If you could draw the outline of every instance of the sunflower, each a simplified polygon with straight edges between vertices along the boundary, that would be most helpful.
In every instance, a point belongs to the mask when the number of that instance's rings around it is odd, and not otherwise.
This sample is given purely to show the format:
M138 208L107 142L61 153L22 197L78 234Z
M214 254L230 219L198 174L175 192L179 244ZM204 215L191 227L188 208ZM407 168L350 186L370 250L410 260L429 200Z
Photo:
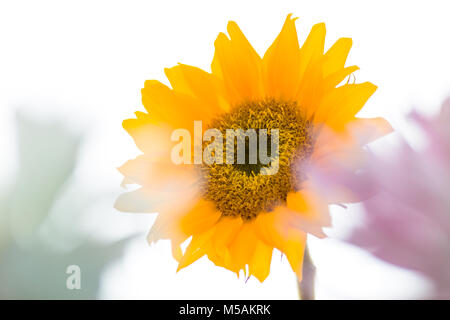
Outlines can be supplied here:
M172 88L154 80L146 80L142 93L142 101L147 112L136 112L136 118L124 120L123 127L133 138L142 155L125 163L119 170L124 176L123 185L138 184L139 189L119 195L115 205L118 210L129 212L158 212L158 216L148 235L148 242L153 243L160 239L171 239L173 257L179 262L178 271L206 255L214 264L240 274L242 269L246 276L252 275L262 282L268 277L274 248L284 253L300 282L307 233L324 238L323 228L331 226L328 204L346 202L345 196L335 199L323 194L308 178L308 164L323 168L337 161L357 164L366 144L390 132L391 126L382 118L363 119L354 117L377 88L372 83L350 84L343 81L357 70L356 66L344 67L352 42L350 38L341 38L324 54L325 27L323 23L314 25L303 46L299 46L294 18L288 15L280 33L261 59L234 21L227 25L228 35L220 33L215 42L215 50L210 73L195 67L182 64L164 70ZM263 173L264 164L174 163L171 157L174 145L172 133L176 128L184 128L200 136L211 127L223 132L234 128L279 130L279 152L277 173L269 175ZM202 128L195 128L194 121L202 121ZM184 251L180 245L191 239Z

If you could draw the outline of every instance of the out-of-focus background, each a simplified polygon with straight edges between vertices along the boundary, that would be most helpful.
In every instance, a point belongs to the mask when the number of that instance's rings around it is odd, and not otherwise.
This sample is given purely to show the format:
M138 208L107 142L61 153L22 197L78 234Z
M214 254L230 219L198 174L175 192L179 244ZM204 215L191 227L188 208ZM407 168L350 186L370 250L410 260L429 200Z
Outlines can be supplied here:
M248 281L214 265L204 258L178 273L167 242L163 241L150 247L144 238L156 216L120 213L113 209L113 201L121 192L121 176L115 168L139 153L132 140L121 127L122 120L133 116L133 111L142 110L140 90L146 79L156 79L167 83L162 70L181 62L209 70L214 50L213 43L218 33L226 31L227 20L235 20L261 56L277 35L288 13L298 16L297 26L300 40L304 40L313 24L325 21L327 28L326 48L340 37L352 37L354 43L347 65L357 65L362 69L355 73L357 82L371 81L380 87L361 113L365 116L382 116L388 119L398 132L373 145L374 152L383 152L384 146L395 147L401 132L413 146L420 146L420 138L407 122L405 115L414 108L425 114L436 114L440 103L450 92L450 44L448 37L450 25L448 1L233 1L18 1L0 2L0 141L2 153L0 160L0 298L123 299L241 298L258 299L297 299L296 279L287 262L279 253L274 254L271 275L262 285L254 277ZM332 208L334 228L326 231L332 238L324 240L310 238L311 255L317 267L317 299L373 299L424 298L430 289L428 281L417 274L381 262L360 249L341 242L363 219L358 206ZM66 288L67 268L75 264L81 269L81 290L70 290Z

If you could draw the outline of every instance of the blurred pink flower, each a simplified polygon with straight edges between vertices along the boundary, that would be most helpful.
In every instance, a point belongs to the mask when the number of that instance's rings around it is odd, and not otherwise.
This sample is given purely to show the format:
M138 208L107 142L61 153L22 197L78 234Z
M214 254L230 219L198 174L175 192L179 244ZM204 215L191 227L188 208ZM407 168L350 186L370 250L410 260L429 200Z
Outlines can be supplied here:
M418 151L413 149L405 142L386 158L368 156L364 171L356 172L335 162L333 170L322 171L317 168L311 168L311 174L317 187L328 190L330 197L337 192L347 192L355 201L361 199L366 212L365 225L356 229L348 241L368 251L377 257L395 265L422 273L432 281L435 287L434 298L450 299L450 97L443 104L439 115L433 118L426 118L414 111L410 116L426 137L426 145Z

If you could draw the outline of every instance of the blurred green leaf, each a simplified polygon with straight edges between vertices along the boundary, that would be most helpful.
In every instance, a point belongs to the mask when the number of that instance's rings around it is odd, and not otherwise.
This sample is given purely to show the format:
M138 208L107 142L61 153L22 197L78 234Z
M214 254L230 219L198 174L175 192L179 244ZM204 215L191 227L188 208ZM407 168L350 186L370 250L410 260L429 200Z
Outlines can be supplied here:
M104 201L104 196L80 191L80 187L73 187L71 176L76 166L81 138L71 133L59 124L40 123L18 113L16 118L18 131L18 170L16 179L9 190L0 195L0 299L93 299L97 297L102 273L109 264L122 256L125 247L131 237L107 243L100 243L81 231L82 218L89 207L97 201ZM78 265L81 269L81 290L69 290L66 286L66 281L69 276L66 271L69 265ZM65 247L59 245L66 242L74 245ZM50 212L55 211L55 203L57 210L50 216Z
M63 186L67 181L74 169L79 147L80 138L70 133L58 124L44 124L36 122L20 114L17 114L18 151L19 167L16 182L12 189L9 207L9 216L10 226L17 241L28 242L47 215L53 203L58 196Z
M99 288L101 275L106 266L121 256L129 238L109 244L103 244L87 241L81 246L69 252L55 252L41 245L37 245L25 250L15 245L11 246L1 258L0 269L0 299L96 299ZM66 286L67 277L66 270L69 265L78 265L81 270L81 290L69 290Z

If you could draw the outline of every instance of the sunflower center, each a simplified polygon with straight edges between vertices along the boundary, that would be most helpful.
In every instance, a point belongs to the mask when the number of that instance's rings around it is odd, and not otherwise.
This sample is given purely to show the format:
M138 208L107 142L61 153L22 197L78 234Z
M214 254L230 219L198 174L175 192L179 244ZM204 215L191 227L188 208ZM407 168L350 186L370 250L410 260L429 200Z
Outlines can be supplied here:
M301 182L304 178L300 166L294 165L308 159L312 151L312 139L310 133L311 124L301 113L297 103L273 100L264 100L244 103L235 107L229 112L212 122L211 127L219 130L224 137L229 129L246 131L249 129L253 129L257 137L256 149L250 147L250 140L248 136L232 138L231 142L227 139L222 153L226 154L226 148L234 149L233 154L236 161L239 151L239 139L245 143L245 154L244 162L234 161L231 165L229 161L222 163L202 164L201 169L203 195L205 199L213 201L223 216L239 216L248 220L253 218L262 212L270 212L277 206L284 203L290 191L298 190ZM260 155L260 151L264 151L268 156L274 141L271 137L277 133L278 137L278 156L271 158L268 164L257 157L257 161L252 160L251 153ZM275 174L268 174L262 171L271 167L276 160L277 170ZM266 133L266 141L263 145L267 150L260 150L261 146L260 141L262 137L261 133Z

